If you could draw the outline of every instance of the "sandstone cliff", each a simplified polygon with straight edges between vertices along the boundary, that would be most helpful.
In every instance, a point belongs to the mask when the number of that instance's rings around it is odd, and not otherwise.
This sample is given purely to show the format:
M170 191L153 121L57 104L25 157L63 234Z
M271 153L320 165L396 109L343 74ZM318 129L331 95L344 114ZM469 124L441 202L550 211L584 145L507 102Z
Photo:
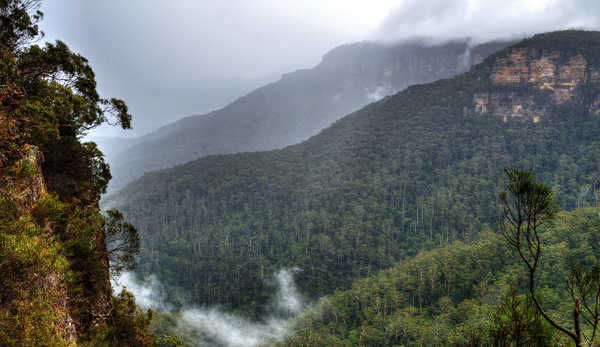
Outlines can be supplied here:
M3 278L3 293L5 297L12 297L11 300L5 300L1 305L4 310L20 313L17 306L28 298L18 297L20 293L11 291L18 283L24 283L32 294L39 296L35 299L49 302L54 314L53 320L59 340L63 340L68 346L75 346L77 339L75 324L71 316L68 301L67 283L63 272L53 264L37 264L41 266L34 267L33 271L23 271L20 278L11 278L7 276ZM14 175L5 175L0 182L0 197L11 200L19 217L24 218L31 217L36 205L48 195L42 172L43 155L36 146L26 144L12 155L16 155ZM52 224L49 220L44 220L40 230L40 239L52 243L57 237L54 232ZM34 325L23 329L37 329Z
M595 114L600 114L600 95L589 95L589 89L600 84L600 67L590 62L591 58L576 50L561 50L557 47L522 47L518 46L507 50L493 59L490 76L491 86L489 90L473 95L473 110L478 114L490 114L502 117L506 120L513 117L528 117L534 122L538 122L547 110L547 108L572 102L584 105L588 112ZM539 93L521 92L531 87ZM582 86L589 87L584 90Z

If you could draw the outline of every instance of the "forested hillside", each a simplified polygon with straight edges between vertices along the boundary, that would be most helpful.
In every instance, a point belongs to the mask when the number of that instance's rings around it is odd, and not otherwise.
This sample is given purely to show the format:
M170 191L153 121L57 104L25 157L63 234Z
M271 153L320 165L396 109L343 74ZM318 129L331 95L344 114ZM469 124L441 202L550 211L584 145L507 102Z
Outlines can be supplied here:
M106 147L114 178L109 187L111 191L122 188L125 184L149 171L162 169L210 155L277 149L303 141L343 116L364 106L369 103L418 83L425 83L453 76L466 71L470 66L492 53L507 46L508 42L495 42L473 46L466 40L433 45L418 41L391 44L365 42L342 46L334 49L324 56L322 62L312 69L299 70L285 75L278 81L257 89L220 109L205 115L188 117L140 138L119 141L120 151Z
M297 319L296 335L286 341L285 346L517 346L547 346L568 345L568 338L553 328L537 314L526 297L526 275L520 259L503 237L496 233L482 232L475 242L468 244L458 241L430 251L422 252L374 276L354 282L351 289L337 292L323 299L317 307ZM558 213L555 221L541 235L544 254L539 272L539 284L545 303L553 317L559 317L562 324L572 325L570 315L564 314L572 310L567 281L574 265L589 265L599 264L600 221L597 207Z
M195 304L219 303L254 315L262 311L271 290L264 278L281 266L301 267L296 279L302 292L315 297L351 286L354 279L370 275L422 250L459 241L466 242L476 239L482 230L495 228L501 212L497 198L505 167L534 168L540 179L555 190L564 209L595 205L599 196L600 124L600 32L566 31L538 35L494 54L461 76L412 87L348 115L309 140L282 150L208 157L170 169L148 174L131 184L108 203L121 208L140 230L142 245L139 270L140 275L156 274L161 282L170 286L172 298L182 289Z

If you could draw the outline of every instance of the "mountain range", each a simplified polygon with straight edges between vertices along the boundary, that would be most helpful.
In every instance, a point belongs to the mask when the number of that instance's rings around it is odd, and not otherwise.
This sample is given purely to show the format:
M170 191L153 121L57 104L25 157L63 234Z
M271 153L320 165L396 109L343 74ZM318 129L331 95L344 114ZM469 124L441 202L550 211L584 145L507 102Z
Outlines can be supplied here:
M394 43L362 42L334 48L313 68L290 73L211 113L188 117L138 138L98 138L98 144L83 141L93 131L109 131L104 124L127 130L134 124L125 100L100 96L91 62L62 43L42 40L40 0L8 0L0 2L0 301L0 346L117 346L121 347L244 346L599 346L600 336L600 94L600 31L567 30L538 34L521 40L475 44L468 39L444 42L420 39ZM199 106L248 91L258 81L241 80L223 84L205 82L177 93L180 103L172 110ZM141 106L159 113L162 97L183 81L173 74L158 87L128 90L146 100ZM136 44L144 36L134 35L126 43ZM116 180L106 195L111 176ZM141 123L151 129L152 119Z
M362 42L338 47L327 53L316 67L285 74L280 80L257 89L218 110L202 115L187 117L140 138L126 139L99 139L100 148L106 153L114 177L108 188L113 192L146 172L169 167L209 155L277 149L300 142L314 135L341 117L383 97L402 90L411 85L430 82L463 73L474 63L480 62L486 56L508 45L508 41L473 45L466 39L439 44L429 43L424 39L392 44Z
M301 291L312 298L350 286L354 279L371 275L421 251L454 242L476 240L482 231L495 229L501 211L497 197L503 183L503 167L534 168L541 180L553 188L565 209L591 205L598 197L600 177L595 164L599 158L600 104L600 35L596 32L564 31L537 35L494 53L459 76L410 87L347 115L308 140L279 150L210 156L141 177L110 199L138 228L143 242L138 271L142 275L156 274L173 299L183 290L191 302L198 304L221 304L255 316L267 309L270 286L266 277L280 267L296 266L301 269L296 276Z

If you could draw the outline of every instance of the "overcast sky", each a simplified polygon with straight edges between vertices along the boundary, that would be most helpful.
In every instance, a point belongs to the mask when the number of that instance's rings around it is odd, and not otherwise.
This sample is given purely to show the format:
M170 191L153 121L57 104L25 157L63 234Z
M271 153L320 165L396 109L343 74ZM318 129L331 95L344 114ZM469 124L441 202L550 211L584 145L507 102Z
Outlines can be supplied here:
M45 0L42 7L45 17L42 26L48 40L62 39L75 51L87 57L96 73L100 92L107 97L120 97L128 103L134 116L134 134L143 134L185 116L203 113L222 106L255 87L278 78L283 73L316 65L324 53L338 45L368 39L393 41L415 36L430 36L441 39L470 36L479 41L526 35L533 33L575 27L598 28L600 21L600 0L291 0L56 0ZM115 135L112 131L101 130L100 135Z

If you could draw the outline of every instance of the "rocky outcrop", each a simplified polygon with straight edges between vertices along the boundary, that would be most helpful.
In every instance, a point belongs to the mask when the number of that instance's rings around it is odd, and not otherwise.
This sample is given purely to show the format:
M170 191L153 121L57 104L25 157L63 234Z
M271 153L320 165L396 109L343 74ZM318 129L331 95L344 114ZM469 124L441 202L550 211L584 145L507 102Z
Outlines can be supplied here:
M48 194L42 171L43 154L36 146L25 144L21 148L13 150L17 158L13 165L7 171L0 181L0 195L11 200L20 215L26 216L31 214L36 204ZM69 312L67 283L63 272L56 271L51 265L43 271L25 272L23 279L37 292L47 296L52 300L56 319L54 323L60 335L64 337L70 346L76 346L77 336L75 324ZM51 224L46 223L42 232L51 237L56 236Z
M526 117L531 118L533 122L539 122L545 111L545 107L535 102L533 96L523 96L513 92L506 92L502 93L496 92L475 93L474 100L474 104L475 112L481 114L490 113L496 116L503 117L506 122L510 118L521 118Z
M35 204L46 191L46 187L44 181L41 169L41 164L43 160L43 155L39 149L35 146L28 145L24 145L20 151L20 158L14 164L11 174L4 177L3 187L0 188L1 191L9 196L21 212L25 212L30 211Z
M546 107L550 105L559 105L576 101L578 87L582 85L600 82L600 70L590 65L584 56L580 54L569 55L560 51L542 51L531 48L520 48L511 50L505 55L495 59L490 78L492 85L491 91L476 93L473 98L473 110L479 114L489 113L506 119L528 117L534 122L538 122L546 111ZM535 101L532 93L518 93L520 88L532 88L541 92L548 102ZM600 99L596 97L587 105L590 113L599 114Z
M44 326L52 325L56 330L56 337L70 345L77 345L79 336L86 336L95 328L102 329L106 324L112 308L112 290L109 279L109 266L103 225L99 218L98 195L88 189L82 189L72 196L62 196L57 190L57 181L70 183L69 179L76 181L66 170L75 170L86 163L85 158L76 163L64 163L63 167L48 164L52 159L51 155L36 146L31 134L32 124L27 117L18 117L4 109L0 113L0 210L0 219L6 216L4 230L0 222L0 233L11 236L15 242L22 242L24 248L32 249L39 244L52 252L51 256L37 258L29 263L24 263L19 260L4 262L4 283L0 285L0 312L15 312L15 304L21 307L35 307L34 311L45 317L49 317ZM89 253L84 255L89 261L82 267L81 260L74 256L73 245L75 239L84 240ZM20 254L15 246L4 252L0 241L0 255ZM73 182L74 186L84 186L86 182ZM22 308L15 317L26 315ZM2 326L0 326L0 346L2 343ZM40 302L44 303L44 307L34 306ZM69 272L78 274L70 277ZM0 324L8 322L0 320Z

